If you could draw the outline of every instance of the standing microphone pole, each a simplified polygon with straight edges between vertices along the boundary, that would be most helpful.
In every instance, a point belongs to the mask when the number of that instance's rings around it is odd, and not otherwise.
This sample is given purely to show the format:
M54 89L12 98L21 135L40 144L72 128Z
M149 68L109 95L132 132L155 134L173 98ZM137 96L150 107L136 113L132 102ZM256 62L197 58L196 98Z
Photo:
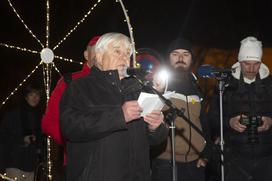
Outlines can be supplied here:
M223 122L223 94L225 85L225 81L223 80L219 80L218 78L219 82L219 96L220 102L219 100L220 108L220 144L221 154L220 153L221 160L221 181L224 181L224 174L225 176L224 172L225 168L224 170L224 139Z
M221 181L224 181L225 179L225 172L224 165L226 162L224 156L224 141L223 118L223 94L227 78L228 78L228 75L223 73L222 74L217 76L216 78L219 82L219 86L218 84L219 90L219 95L220 113L220 149L221 155L220 153L221 163ZM233 161L229 160L228 159L228 163L232 165L232 167L234 167L245 176L249 179L247 180L252 180L253 177L250 174L250 173L237 165Z
M225 175L224 170L225 172L224 165L224 142L223 117L223 94L225 86L226 81L233 71L236 71L234 70L229 70L218 68L216 68L210 65L203 65L199 68L198 73L201 77L208 78L216 78L219 82L218 86L219 92L219 97L220 115L220 149L221 167L221 181L224 181L225 179Z
M177 181L177 173L176 158L175 149L176 151L175 134L176 128L174 120L176 119L177 115L176 111L172 110L172 113L167 116L170 121L170 125L169 129L171 130L171 146L172 150L171 154L172 168L172 181ZM165 83L166 83L165 88L165 92L168 88L168 78Z
M172 181L177 181L177 174L176 157L175 151L176 149L176 145L175 138L176 132L175 134L176 128L175 124L174 120L175 120L177 116L177 113L173 108L170 113L165 117L167 117L166 120L168 119L170 123L170 127L169 127L171 135L171 146L172 150L171 154L172 170ZM166 83L165 88L165 92L168 88L168 78L165 83Z
M160 99L168 106L170 111L168 113L165 119L169 120L171 123L171 135L172 143L171 141L172 151L172 173L173 181L177 181L177 171L176 166L175 147L176 149L175 142L175 127L176 129L174 122L176 117L180 117L184 119L184 121L190 125L196 132L204 138L204 135L202 131L196 125L192 123L190 119L187 118L184 114L185 109L178 109L171 101L167 99L158 91L150 85L148 81L147 82L143 82L139 79L136 77L135 77L142 86L150 89L159 96ZM211 141L207 140L205 140L209 142Z
M171 112L167 114L166 119L170 121L170 125L169 129L172 131L170 131L171 135L171 146L172 150L170 151L172 151L171 155L172 167L172 179L173 181L177 181L177 173L176 160L176 156L175 152L176 148L175 139L175 129L176 129L174 121L176 119L177 115L176 111L175 110L171 110Z
M157 94L162 101L170 108L168 113L165 118L167 120L169 120L170 124L169 130L170 128L171 132L171 144L172 150L171 154L172 158L171 157L172 165L172 179L173 181L177 181L177 176L176 161L175 148L176 150L175 137L175 129L176 129L174 121L177 116L182 115L184 111L182 110L177 109L173 103L169 100L164 97L161 92L157 91L150 83L149 81L143 81L136 76L135 75L135 69L126 70L127 75L133 75L134 77L142 86L147 88ZM200 130L196 130L199 132L199 131L201 132ZM195 127L197 128L196 125ZM137 69L136 71L138 71Z
M171 126L169 127L171 130L171 138L172 142L171 140L172 152L172 173L173 181L177 181L177 176L176 161L176 157L175 152L176 148L175 143L175 127L176 129L174 122L175 121L171 121Z
M226 82L231 75L231 73L236 72L235 68L233 69L227 69L217 68L210 65L202 65L198 70L198 75L204 78L216 78L219 82L218 88L219 92L219 96L220 116L220 146L221 166L221 181L224 181L225 179L224 165L226 162L224 156L224 133L223 126L224 128L223 121L223 93L225 88ZM235 163L235 162L231 160L227 160L229 165L230 164L236 168L237 172L238 171L250 180L253 178L248 171L247 171L236 164Z

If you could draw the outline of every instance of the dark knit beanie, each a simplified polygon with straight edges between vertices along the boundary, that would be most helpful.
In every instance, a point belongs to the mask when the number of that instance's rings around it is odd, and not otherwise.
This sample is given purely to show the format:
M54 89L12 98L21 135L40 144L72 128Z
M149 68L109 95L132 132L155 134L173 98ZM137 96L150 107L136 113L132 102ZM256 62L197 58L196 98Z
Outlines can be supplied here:
M168 55L173 51L178 49L182 49L187 50L192 54L193 54L193 48L191 42L188 40L183 38L179 38L174 40L170 43L170 44L168 48Z

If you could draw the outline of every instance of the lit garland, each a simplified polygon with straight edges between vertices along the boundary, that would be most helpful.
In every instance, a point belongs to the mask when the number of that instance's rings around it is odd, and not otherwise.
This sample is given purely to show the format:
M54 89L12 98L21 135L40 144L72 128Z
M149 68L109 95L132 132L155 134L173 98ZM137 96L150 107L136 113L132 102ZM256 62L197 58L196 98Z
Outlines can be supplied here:
M53 177L52 176L51 172L52 168L51 153L51 138L49 135L46 140L47 140L47 176L50 181L51 181Z
M35 54L39 54L40 52L33 50L28 49L26 48L22 48L17 46L9 45L4 43L0 43L0 46L3 46L7 48L21 50L22 51L29 52Z
M50 95L51 78L52 77L51 72L52 74L51 68L52 70L52 63L48 64L43 64L43 71L44 83L45 87L46 97L47 102L48 102Z
M46 64L46 69L45 67L43 68L44 78L44 84L45 86L47 105L49 100L50 95L51 79L51 72L52 74L51 67L52 63L48 64ZM53 178L52 173L52 169L51 152L51 140L50 136L47 136L46 140L47 142L47 177L49 181L52 181ZM47 0L46 3L46 46L49 47L50 28L50 4L49 0Z
M64 42L62 41L65 41L67 38L68 37L72 34L71 33L75 31L81 23L83 23L90 14L94 9L101 1L102 0L98 0L97 3L95 3L89 11L85 14L81 20L77 22L75 26L65 35L67 36L64 36L64 38L58 42L56 46L54 46L53 50L54 50L59 47L60 44Z
M50 4L49 0L47 0L46 5L46 47L49 47L49 43L50 31L49 32L50 28Z
M130 22L130 19L127 12L129 11L127 10L126 10L124 5L122 1L123 0L116 0L116 2L120 1L119 2L121 6L126 19L125 21L127 24L129 32L132 45L133 49L133 64L135 67L136 63L136 54L135 43L133 33L133 29Z
M53 56L58 59L62 60L73 63L77 63L81 65L84 63L82 62L74 61L74 60L66 58L59 56L55 56L57 55Z
M54 68L59 74L60 75L61 75L60 71L59 71L54 62L52 64Z
M3 101L0 107L0 108L8 101L11 96L15 94L15 92L19 91L18 90L26 81L37 69L42 63L41 61L31 72L32 73L28 74L26 78L24 79L23 80L9 95L5 100L6 101Z
M15 8L14 9L12 2L11 4L10 0L8 0L9 4L13 11L22 23L24 26L28 31L35 40L36 38L36 41L40 44L43 49L44 47L44 46L41 42L33 33L28 27L21 17L17 12Z

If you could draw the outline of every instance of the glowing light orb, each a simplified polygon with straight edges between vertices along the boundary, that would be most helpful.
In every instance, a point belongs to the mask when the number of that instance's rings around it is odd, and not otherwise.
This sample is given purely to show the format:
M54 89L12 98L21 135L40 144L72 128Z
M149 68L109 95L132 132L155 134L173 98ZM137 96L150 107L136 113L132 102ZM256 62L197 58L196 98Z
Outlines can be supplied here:
M54 55L53 51L49 48L44 48L40 53L41 60L45 63L48 64L48 63L52 63L54 59Z

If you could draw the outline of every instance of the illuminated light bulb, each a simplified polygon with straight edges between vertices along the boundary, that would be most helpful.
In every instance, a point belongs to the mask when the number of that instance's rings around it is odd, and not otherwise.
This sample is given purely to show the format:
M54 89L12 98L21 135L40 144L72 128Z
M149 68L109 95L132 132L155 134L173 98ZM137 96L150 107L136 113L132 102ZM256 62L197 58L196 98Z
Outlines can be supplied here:
M136 63L136 68L140 68L141 66L141 64L140 63Z
M167 70L163 69L159 71L158 74L158 78L162 81L164 82L168 80L170 76L169 72Z
M52 50L48 48L44 48L40 53L41 60L45 63L48 64L48 63L52 63L52 62L54 59L54 54Z
M170 77L171 76L169 71L164 68L163 68L159 70L154 74L153 80L153 84L155 84L159 90L163 91L164 89L164 92L167 92L168 86L168 84Z

